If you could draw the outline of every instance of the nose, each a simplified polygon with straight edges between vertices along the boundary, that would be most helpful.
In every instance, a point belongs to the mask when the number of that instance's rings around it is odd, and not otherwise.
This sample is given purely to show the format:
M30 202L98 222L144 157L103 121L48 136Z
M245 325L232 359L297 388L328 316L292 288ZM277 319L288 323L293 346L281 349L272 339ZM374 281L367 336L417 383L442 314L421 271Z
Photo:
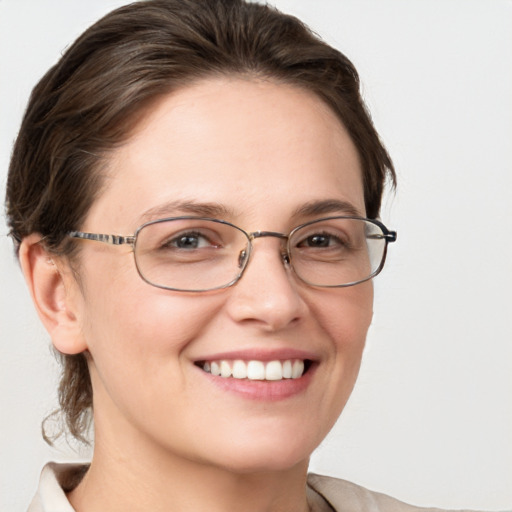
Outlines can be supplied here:
M306 305L297 287L297 283L287 265L287 257L282 255L282 241L276 238L259 240L254 240L249 262L242 277L231 289L227 305L228 312L234 321L255 324L269 331L277 331L297 322L303 317L306 310Z

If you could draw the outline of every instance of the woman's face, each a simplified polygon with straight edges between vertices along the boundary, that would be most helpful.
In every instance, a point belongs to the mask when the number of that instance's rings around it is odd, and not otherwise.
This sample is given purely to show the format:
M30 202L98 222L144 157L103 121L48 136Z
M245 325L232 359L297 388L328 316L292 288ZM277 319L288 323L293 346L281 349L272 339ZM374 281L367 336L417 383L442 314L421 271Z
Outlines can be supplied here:
M369 282L341 289L313 288L297 280L281 259L281 241L275 237L255 239L251 259L241 281L227 289L198 293L174 292L153 287L139 278L130 247L81 241L81 289L75 306L83 344L89 351L93 384L97 447L115 444L122 454L132 450L156 453L240 472L289 468L305 462L335 422L351 393L359 368L367 330L372 316L372 286ZM263 230L287 233L297 225L326 215L365 214L361 173L357 152L342 125L326 105L310 92L274 82L223 78L206 80L161 99L140 125L130 140L111 156L106 188L95 202L82 229L96 233L132 234L140 224L152 219L183 215L211 216L227 220L249 232ZM307 359L313 362L302 378L278 381L246 380L211 375L197 364L206 361L282 361Z

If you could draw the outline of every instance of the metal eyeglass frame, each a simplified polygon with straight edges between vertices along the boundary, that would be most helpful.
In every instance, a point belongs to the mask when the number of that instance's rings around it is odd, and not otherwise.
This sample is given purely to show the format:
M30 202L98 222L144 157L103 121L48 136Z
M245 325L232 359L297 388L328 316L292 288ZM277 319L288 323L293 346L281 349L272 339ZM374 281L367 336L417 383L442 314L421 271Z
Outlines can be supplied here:
M370 280L381 272L386 260L388 244L396 241L398 232L390 230L379 220L355 216L334 216L317 219L304 223L292 229L288 235L282 233L270 231L257 231L248 233L241 228L227 221L207 217L185 216L165 218L149 221L138 227L133 235L124 235L104 234L75 231L68 232L67 236L78 239L89 240L115 245L131 244L135 265L139 276L149 285L168 290L186 292L204 292L227 288L239 281L248 265L252 249L252 241L257 238L268 237L275 237L287 241L286 252L283 256L284 261L301 281L313 287L328 288L339 288L352 286ZM170 287L156 284L148 280L140 271L135 253L135 249L138 235L146 226L176 220L186 220L209 221L233 227L245 235L248 242L246 250L242 252L240 259L240 271L229 283L212 288L191 290ZM309 225L333 219L351 219L369 222L379 227L383 235L373 235L372 238L381 238L385 240L385 244L380 264L372 274L364 279L340 285L319 285L310 283L297 274L291 262L289 240L295 232Z

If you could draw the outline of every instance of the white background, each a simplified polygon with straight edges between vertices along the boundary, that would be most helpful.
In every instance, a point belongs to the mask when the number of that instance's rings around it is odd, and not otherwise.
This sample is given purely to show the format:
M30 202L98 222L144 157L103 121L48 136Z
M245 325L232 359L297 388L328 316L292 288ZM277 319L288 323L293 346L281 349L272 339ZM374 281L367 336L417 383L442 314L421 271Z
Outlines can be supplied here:
M361 74L366 99L378 128L395 161L399 176L398 193L387 198L381 218L399 233L398 243L391 247L387 268L376 282L375 316L358 386L338 425L313 458L313 470L341 477L419 505L495 510L512 508L512 1L496 0L278 0L276 6L297 15L352 59ZM54 406L58 369L50 354L48 337L39 325L12 254L3 216L0 222L0 413L0 511L24 511L35 489L40 468L46 460L73 460L79 457L64 445L52 450L40 438L40 421ZM105 12L125 2L108 0L0 0L0 185L4 188L10 150L30 91L36 81L78 34Z

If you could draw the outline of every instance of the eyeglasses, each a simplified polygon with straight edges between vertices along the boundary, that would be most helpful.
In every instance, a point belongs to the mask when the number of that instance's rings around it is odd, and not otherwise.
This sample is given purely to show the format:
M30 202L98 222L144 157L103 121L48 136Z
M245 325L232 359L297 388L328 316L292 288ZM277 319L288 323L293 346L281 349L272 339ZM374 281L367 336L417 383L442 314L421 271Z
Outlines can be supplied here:
M289 234L267 231L247 232L227 221L189 216L182 216L151 221L142 225L130 236L99 234L74 231L67 233L70 237L107 243L114 245L128 244L132 246L137 270L142 279L153 286L174 291L201 292L224 288L234 285L242 276L249 262L255 238L275 237L283 241L282 254L283 263L289 267L302 282L315 287L347 287L369 280L382 270L386 256L388 243L396 241L396 232L388 230L380 221L357 217L337 216L310 221L294 228Z

